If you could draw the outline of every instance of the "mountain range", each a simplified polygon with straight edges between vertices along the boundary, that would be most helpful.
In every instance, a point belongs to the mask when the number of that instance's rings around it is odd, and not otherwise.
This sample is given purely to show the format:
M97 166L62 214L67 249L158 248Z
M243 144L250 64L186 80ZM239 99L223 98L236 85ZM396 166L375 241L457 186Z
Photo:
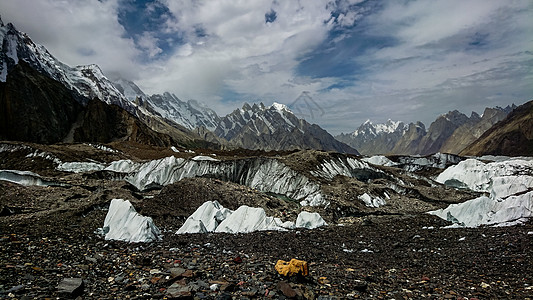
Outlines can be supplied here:
M368 120L352 133L333 136L319 126L298 118L287 106L276 103L269 106L245 103L242 108L222 117L208 107L194 100L184 101L170 93L147 95L134 82L120 78L109 79L96 64L70 67L56 59L44 46L34 43L28 35L19 31L10 23L5 26L0 19L0 39L2 44L0 58L0 139L17 140L42 143L71 142L108 142L120 140L163 146L173 145L185 147L276 150L314 149L354 154L417 154L424 155L440 152L457 154L476 152L473 142L483 138L487 139L486 132L509 135L509 131L495 129L516 106L487 108L481 116L474 112L468 116L456 110L439 116L427 129L422 122L408 123L390 120L383 124L375 124ZM527 143L530 139L529 131L512 131L520 141ZM514 152L506 145L493 153L523 153L528 146ZM522 121L530 117L526 108L526 117L515 117ZM512 145L512 139L507 138L507 145ZM514 124L518 121L508 121L504 124Z
M385 124L373 124L369 119L352 133L339 135L335 138L357 149L364 155L388 154L409 155L427 155L438 152L458 154L477 139L487 130L507 116L516 106L505 107L487 108L481 116L475 112L471 113L470 117L456 110L451 111L436 118L427 131L424 124L420 122L407 124L399 121L388 120Z
M0 132L2 138L22 138L29 141L50 142L57 142L60 137L66 139L65 131L71 132L74 125L79 132L83 132L90 122L73 122L81 118L87 121L87 114L80 116L82 110L95 98L109 105L115 105L139 119L152 130L169 136L165 141L172 141L183 146L218 147L222 144L227 147L242 147L250 149L277 150L308 149L330 150L357 154L356 150L335 140L330 134L318 126L297 118L289 110L275 114L278 111L266 109L249 114L245 122L228 125L233 119L234 114L221 118L212 110L194 100L182 101L174 95L169 93L146 95L135 83L119 78L112 81L106 77L97 65L91 65L71 67L59 61L43 46L34 43L28 35L17 30L11 23L6 25L0 22L0 38L2 42L2 50L0 54L0 82L9 83L10 93L28 94L28 84L19 86L15 79L9 79L11 73L22 61L26 74L28 67L64 86L61 93L70 95L81 107L76 104L71 104L76 107L65 122L60 122L62 126L46 126L43 130L58 130L50 134L54 138L40 138L40 134L32 134L19 137L24 134L20 132L15 135L9 132L7 121L18 122L20 115L6 116L3 120L5 131ZM50 89L40 91L34 102L53 98L58 85L40 77L32 83L36 76L23 78L33 86L48 85ZM42 118L64 113L59 104L46 102L49 109L45 115L43 110L37 117L28 115L33 111L26 106L25 117L32 123L48 124ZM8 115L13 111L8 108L14 103L3 92L2 115ZM102 142L122 138L118 136L104 138L102 134L82 135L77 138L91 139L98 138ZM215 135L211 133L224 132L221 126L228 126L235 129L235 136L231 137L226 134ZM96 116L105 117L104 114L92 114L89 119L96 123ZM268 118L268 130L264 129ZM110 118L118 122L119 118ZM263 130L254 130L262 126ZM125 131L137 131L130 128Z

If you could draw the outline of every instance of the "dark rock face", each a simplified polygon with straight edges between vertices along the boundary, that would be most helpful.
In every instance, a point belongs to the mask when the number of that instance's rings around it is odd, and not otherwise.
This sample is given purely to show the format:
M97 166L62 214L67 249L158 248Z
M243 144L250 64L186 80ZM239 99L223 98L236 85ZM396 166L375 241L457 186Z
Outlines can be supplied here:
M440 116L431 124L427 133L421 140L417 150L417 154L426 155L439 152L441 147L444 143L453 133L457 128L470 121L470 118L456 110L447 113L447 114ZM472 116L474 122L479 119L479 115L476 114Z
M47 144L60 142L66 140L72 142L95 142L106 143L119 140L159 146L168 146L173 144L173 140L167 135L155 132L139 120L119 106L107 104L95 98L84 107L73 97L71 92L59 82L43 75L21 60L10 72L5 83L0 82L0 139L41 143Z
M70 91L60 83L41 74L32 68L24 61L20 61L8 75L5 83L0 82L0 139L24 141L42 143L53 143L62 141L69 131L72 125L83 108L73 97Z
M497 123L487 131L478 139L460 153L462 155L497 155L520 156L533 156L533 101L529 101L513 110L505 119Z
M426 135L426 132L424 124L420 122L415 123L417 124L411 123L410 122L409 127L405 134L401 137L394 147L391 152L395 154L415 154L423 137Z
M117 141L127 141L156 146L169 146L173 144L173 140L167 135L155 132L149 128L138 119L117 105L109 105L95 98L89 102L84 112L81 123L74 131L74 142L92 142L107 143Z
M510 106L503 108L498 107L494 108L486 108L481 118L473 118L474 113L470 120L455 130L452 135L448 138L442 146L439 152L457 154L459 153L478 138L486 131L499 121L503 120L512 109Z

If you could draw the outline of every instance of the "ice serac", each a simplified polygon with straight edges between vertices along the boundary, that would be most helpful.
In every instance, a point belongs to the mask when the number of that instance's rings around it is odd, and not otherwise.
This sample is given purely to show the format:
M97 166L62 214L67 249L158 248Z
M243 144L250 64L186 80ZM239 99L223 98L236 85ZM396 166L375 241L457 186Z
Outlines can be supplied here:
M116 240L130 242L153 242L161 239L161 235L160 231L153 222L152 218L143 216L137 213L132 204L128 200L118 199L113 199L110 204L109 210L104 221L104 226L99 231L104 234L106 240Z
M524 194L512 196L502 199L496 199L484 196L470 200L460 204L453 204L446 208L430 212L432 214L465 227L476 227L482 225L513 225L524 221L528 218L533 217L533 192L529 192Z
M257 231L278 230L288 230L284 227L284 223L280 219L267 216L263 208L255 208L244 205L241 206L223 221L219 225L214 232L237 233L248 233Z
M364 193L364 194L359 196L358 199L362 201L367 207L370 207L377 208L381 206L386 205L386 201L380 197L373 197L368 194L369 193Z
M511 225L519 223L533 216L533 162L528 160L514 159L486 163L475 159L469 159L448 168L437 177L437 181L451 186L470 189L476 191L489 193L489 195L470 200L463 203L451 205L447 208L434 211L429 213L463 226L473 227L481 225Z
M533 162L519 159L485 163L476 159L467 159L454 166L450 166L437 177L436 181L444 184L460 186L466 187L472 190L482 192L490 192L493 197L503 197L517 193L523 192L532 187L531 183L533 180Z
M48 181L44 179L39 175L35 173L29 171L9 170L0 170L0 180L16 183L21 185L30 186L46 186L53 185L53 183Z
M175 234L215 232L234 233L248 233L258 231L274 230L281 231L294 228L294 222L283 222L278 218L268 217L263 208L255 208L247 206L241 206L235 212L225 208L216 201L207 201L198 208L185 222Z
M319 213L312 213L304 211L303 211L299 213L299 214L296 221L295 227L299 228L314 229L320 227L328 225L320 215Z
M188 233L197 233L212 232L216 229L220 222L226 219L233 211L223 207L218 201L208 201L203 204L190 216L188 218L182 227L176 232L177 234Z

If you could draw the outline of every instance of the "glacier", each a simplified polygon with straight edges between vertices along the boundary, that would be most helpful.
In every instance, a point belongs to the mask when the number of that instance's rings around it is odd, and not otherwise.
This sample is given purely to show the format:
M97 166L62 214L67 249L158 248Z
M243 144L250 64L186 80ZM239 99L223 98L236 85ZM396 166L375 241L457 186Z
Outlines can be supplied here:
M483 162L477 159L470 158L456 165L449 167L436 177L436 181L444 184L466 188L488 194L459 204L453 204L444 209L435 210L429 213L463 226L472 227L483 225L513 225L524 221L533 216L533 161L518 159L499 160L492 162Z

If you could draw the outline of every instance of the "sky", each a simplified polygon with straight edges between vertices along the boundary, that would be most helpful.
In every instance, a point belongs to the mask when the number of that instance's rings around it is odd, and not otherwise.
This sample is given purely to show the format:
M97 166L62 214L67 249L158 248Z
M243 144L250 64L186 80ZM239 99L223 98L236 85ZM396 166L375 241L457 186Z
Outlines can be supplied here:
M263 102L266 106L276 102L288 105L297 115L321 126L333 134L351 132L368 119L375 123L382 123L389 119L407 122L421 121L428 126L437 116L456 109L468 115L472 110L482 114L485 107L505 106L513 103L519 105L533 98L533 0L390 0L386 1L336 0L214 0L210 1L198 0L1 0L0 14L4 23L12 22L18 30L25 32L37 43L44 45L56 58L69 65L98 64L107 76L132 80L147 94L172 92L182 100L194 99L204 103L221 115L229 113L245 103Z

